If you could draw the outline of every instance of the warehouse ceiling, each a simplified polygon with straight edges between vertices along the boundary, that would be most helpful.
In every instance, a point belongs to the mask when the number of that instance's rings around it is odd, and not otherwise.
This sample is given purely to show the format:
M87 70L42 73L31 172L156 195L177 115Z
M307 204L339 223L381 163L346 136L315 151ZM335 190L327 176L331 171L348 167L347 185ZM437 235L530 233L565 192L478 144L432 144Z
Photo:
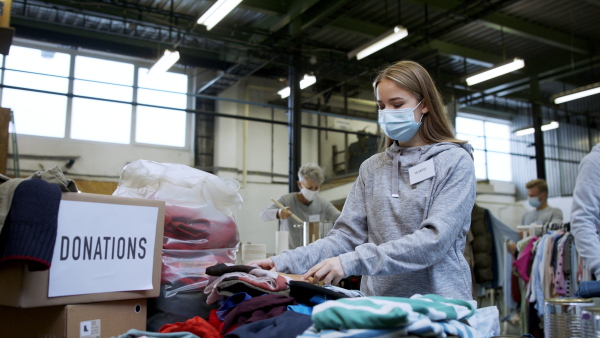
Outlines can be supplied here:
M592 123L600 118L600 94L559 105L551 104L550 97L557 93L600 82L600 0L340 0L245 0L209 32L195 21L215 2L206 0L145 0L123 1L103 0L71 1L67 0L49 1L15 0L12 6L11 23L16 29L16 36L155 59L167 48L180 50L181 64L219 69L217 77L199 86L198 94L216 95L249 75L285 81L293 53L302 60L296 64L302 71L317 76L317 83L303 91L304 107L325 111L329 110L328 102L332 95L350 98L371 95L373 74L383 65L402 59L414 60L427 67L447 100L454 99L461 109L477 113L508 116L527 113L531 101L541 103L547 112ZM395 44L361 60L349 59L347 53L391 29L396 25L407 27L409 35ZM465 76L499 64L516 57L524 59L526 67L520 70L473 86L466 86ZM336 113L359 116L360 112L344 110ZM367 116L375 119L374 108Z

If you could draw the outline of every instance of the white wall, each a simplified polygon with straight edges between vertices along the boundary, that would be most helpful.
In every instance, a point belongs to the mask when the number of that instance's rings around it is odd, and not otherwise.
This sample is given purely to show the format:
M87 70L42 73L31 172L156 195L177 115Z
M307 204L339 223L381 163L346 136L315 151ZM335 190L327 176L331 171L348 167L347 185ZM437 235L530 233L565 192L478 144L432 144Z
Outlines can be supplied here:
M28 135L16 135L19 155L66 156L79 157L67 172L75 178L116 181L125 165L130 162L139 159L143 159L161 162L193 165L193 155L191 149L179 149L155 146L131 145L114 144L99 142L74 140L32 136ZM20 159L19 164L22 176L27 176L35 171L49 169L57 165L64 169L66 161L54 160ZM8 174L12 176L13 162L10 158L8 164Z

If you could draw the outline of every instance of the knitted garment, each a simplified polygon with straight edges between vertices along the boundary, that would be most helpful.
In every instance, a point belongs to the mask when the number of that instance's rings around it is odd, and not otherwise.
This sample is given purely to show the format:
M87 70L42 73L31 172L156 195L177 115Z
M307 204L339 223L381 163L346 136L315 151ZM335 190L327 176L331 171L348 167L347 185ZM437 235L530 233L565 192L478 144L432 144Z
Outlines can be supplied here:
M58 214L60 202L62 196L61 189L58 185L39 179L23 180L16 188L13 195L12 202L4 227L0 235L0 263L4 264L13 263L27 263L30 271L45 270L50 268L56 239Z

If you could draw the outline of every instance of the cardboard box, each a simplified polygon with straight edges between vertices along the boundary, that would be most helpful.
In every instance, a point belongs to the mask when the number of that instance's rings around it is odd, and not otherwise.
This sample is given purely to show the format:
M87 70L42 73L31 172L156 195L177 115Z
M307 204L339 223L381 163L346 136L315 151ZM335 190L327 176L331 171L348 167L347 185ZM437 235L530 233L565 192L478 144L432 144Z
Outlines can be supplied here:
M153 208L136 208L140 209L146 209L157 213L155 223L148 225L155 228L155 236L153 252L149 251L153 248L146 249L153 255L152 268L152 288L147 290L108 292L81 294L55 297L48 297L50 271L55 267L54 263L49 271L38 271L30 272L26 266L14 266L0 269L0 305L25 308L32 307L99 302L115 300L147 298L160 296L160 282L164 225L164 211L165 205L164 201L130 198L105 195L78 193L64 193L61 202L68 201L84 202L83 206L87 208L104 208L114 204L130 206L144 206ZM60 245L60 239L58 235L55 246ZM126 278L136 279L136 275L132 274ZM60 216L58 228L61 228ZM88 217L87 222L95 217ZM52 261L56 259L56 251ZM129 224L122 224L124 228ZM101 228L102 224L96 225Z
M11 307L0 307L0 316L2 323L2 337L30 337L101 338L118 336L125 333L131 329L136 329L145 331L147 314L146 299L129 300L83 304L77 304L24 309Z

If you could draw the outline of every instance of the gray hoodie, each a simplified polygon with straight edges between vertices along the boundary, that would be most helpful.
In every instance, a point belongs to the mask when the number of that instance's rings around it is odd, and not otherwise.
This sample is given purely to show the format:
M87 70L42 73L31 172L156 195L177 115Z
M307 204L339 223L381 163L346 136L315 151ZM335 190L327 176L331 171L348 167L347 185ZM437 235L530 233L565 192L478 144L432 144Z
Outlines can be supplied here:
M600 279L600 235L599 237L600 228L600 143L593 147L592 151L582 159L573 194L571 214L571 229L575 242L577 251L584 260L588 268L596 277L596 279Z
M470 225L471 212L474 204L476 180L470 145L443 142L420 147L402 148L393 143L386 152L374 155L361 165L358 177L350 191L340 216L328 236L307 246L288 251L272 258L279 272L302 274L324 259L339 256L346 276L362 274L361 291L368 296L382 296L409 297L415 294L436 294L444 297L472 300L470 268L463 255L466 238ZM410 186L408 169L431 159L433 160L436 175Z

